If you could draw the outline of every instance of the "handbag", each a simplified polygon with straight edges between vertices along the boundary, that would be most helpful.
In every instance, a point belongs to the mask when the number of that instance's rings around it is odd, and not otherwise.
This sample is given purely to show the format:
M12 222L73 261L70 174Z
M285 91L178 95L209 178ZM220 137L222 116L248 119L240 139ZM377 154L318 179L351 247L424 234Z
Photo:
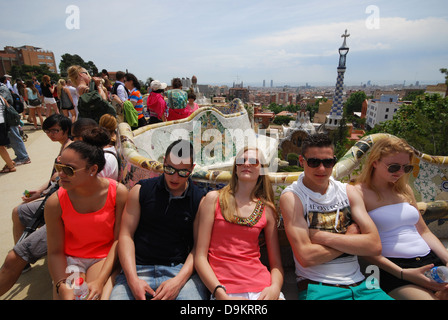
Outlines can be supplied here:
M41 105L41 101L37 98L35 99L29 99L29 105L33 106L37 106Z

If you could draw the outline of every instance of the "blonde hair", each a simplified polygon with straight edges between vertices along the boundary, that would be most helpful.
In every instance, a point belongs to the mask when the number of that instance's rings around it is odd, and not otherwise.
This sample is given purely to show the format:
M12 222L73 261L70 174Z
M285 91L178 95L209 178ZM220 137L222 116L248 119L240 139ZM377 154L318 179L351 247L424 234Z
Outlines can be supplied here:
M365 163L362 171L356 179L356 183L362 183L372 190L378 195L378 199L381 199L380 193L375 187L372 182L373 176L375 169L373 165L374 161L379 161L383 158L394 153L407 153L412 164L414 153L414 149L403 139L391 136L390 137L386 137L374 143L374 144ZM409 173L401 176L393 185L393 191L404 196L408 201L412 201L413 197L409 187L408 188Z
M111 136L111 142L115 145L116 139L117 119L112 115L110 114L104 114L99 120L99 126L104 128L108 131Z
M66 84L66 81L63 79L59 79L57 85L57 93L59 98L61 98L61 93L63 88Z
M80 70L84 68L78 65L71 65L67 70L68 77L75 86L78 86L78 82L79 74Z
M246 146L239 152L235 158L233 165L232 175L229 182L226 186L219 190L219 202L222 214L225 219L231 222L235 220L235 216L238 212L238 210L234 196L238 188L238 181L236 161L248 150L257 150L258 159L262 167L259 172L261 173L266 162L262 154L258 148ZM274 205L274 195L271 183L268 174L260 174L254 188L251 192L251 197L256 198L261 200L265 206L267 205L273 209L276 218L278 221L278 213Z

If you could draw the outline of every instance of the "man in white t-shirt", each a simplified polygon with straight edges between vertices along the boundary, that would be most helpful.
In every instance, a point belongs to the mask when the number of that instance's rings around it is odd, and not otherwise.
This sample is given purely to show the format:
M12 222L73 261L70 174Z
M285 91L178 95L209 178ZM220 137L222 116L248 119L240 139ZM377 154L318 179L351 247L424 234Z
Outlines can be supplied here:
M302 153L299 157L300 164L304 169L304 173L299 176L298 180L284 190L280 199L280 206L285 225L285 229L294 254L300 299L315 300L321 299L326 300L346 300L363 299L382 300L391 298L378 288L378 284L364 281L365 277L360 270L357 256L379 255L381 251L381 244L378 232L373 222L368 215L362 198L353 186L332 179L332 171L336 161L332 142L325 134L314 134L305 139L302 144Z

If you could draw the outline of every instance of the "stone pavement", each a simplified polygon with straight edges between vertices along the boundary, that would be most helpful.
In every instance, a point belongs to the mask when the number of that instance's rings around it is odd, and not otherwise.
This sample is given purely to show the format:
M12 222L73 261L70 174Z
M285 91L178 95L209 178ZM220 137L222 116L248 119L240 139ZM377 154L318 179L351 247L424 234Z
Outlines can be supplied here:
M54 159L58 154L60 147L59 143L52 142L42 130L32 131L29 125L25 125L25 131L29 138L25 143L26 148L31 160L30 164L18 166L16 172L5 174L0 174L0 262L2 265L7 254L12 248L14 243L12 233L12 225L11 214L14 207L21 203L21 196L25 189L30 190L36 189L49 180L53 165ZM32 266L31 270L23 274L12 288L0 298L2 300L41 300L52 299L51 279L47 267L46 259L41 259ZM11 148L8 149L11 159L15 158L14 152ZM0 166L4 167L4 162L0 157Z

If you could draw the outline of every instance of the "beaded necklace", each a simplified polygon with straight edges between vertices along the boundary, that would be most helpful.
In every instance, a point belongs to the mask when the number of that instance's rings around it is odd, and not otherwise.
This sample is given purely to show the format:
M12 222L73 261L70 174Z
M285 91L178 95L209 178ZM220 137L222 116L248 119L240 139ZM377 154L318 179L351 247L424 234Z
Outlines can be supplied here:
M260 219L262 215L264 207L264 203L259 199L258 200L254 210L249 217L245 218L237 217L239 216L234 215L233 220L232 222L239 225L242 225L251 227L257 224L257 223Z

